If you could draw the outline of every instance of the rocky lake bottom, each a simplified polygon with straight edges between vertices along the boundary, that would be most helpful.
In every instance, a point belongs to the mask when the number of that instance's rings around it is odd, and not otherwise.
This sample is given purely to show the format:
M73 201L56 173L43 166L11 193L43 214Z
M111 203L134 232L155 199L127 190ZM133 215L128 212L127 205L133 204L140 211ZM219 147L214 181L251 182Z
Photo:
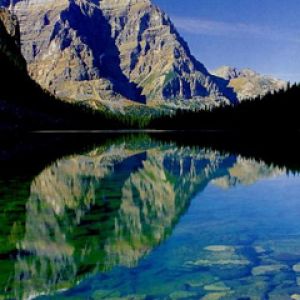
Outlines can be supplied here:
M47 165L31 178L1 176L0 185L0 271L0 299L130 299L134 300L167 299L202 299L206 300L229 299L291 299L300 300L300 176L286 168L269 165L264 162L203 148L188 146L179 146L171 142L162 143L146 138L131 138L110 142L87 151L62 157Z

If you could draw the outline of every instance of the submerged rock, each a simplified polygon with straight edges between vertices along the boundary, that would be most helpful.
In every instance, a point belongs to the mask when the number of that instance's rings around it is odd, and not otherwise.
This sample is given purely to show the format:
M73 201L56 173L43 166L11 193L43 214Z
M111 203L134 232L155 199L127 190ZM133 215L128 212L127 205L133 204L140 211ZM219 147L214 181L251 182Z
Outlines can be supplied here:
M293 271L297 273L300 273L300 263L293 266Z
M235 248L231 246L217 245L213 245L215 246L208 246L204 248L205 250L209 251L218 252L222 252L226 251L233 252L235 251Z
M216 283L204 286L204 290L209 291L219 292L222 291L227 291L231 290L231 288L227 286L222 282L216 282Z
M253 276L262 276L272 274L274 274L283 270L289 269L288 268L288 266L284 265L276 264L278 265L268 265L258 266L253 268L252 271Z
M233 293L229 299L240 299L240 300L244 299L259 300L263 299L264 295L268 292L270 288L268 280L268 278L263 276L255 277L251 276L251 277L240 278L240 279L236 281L236 280L231 281L230 284L232 285L232 289ZM224 298L227 299L229 298Z
M26 206L26 231L17 245L29 254L20 258L15 264L16 280L13 284L21 290L25 299L29 295L70 288L87 276L93 273L109 271L118 266L129 268L136 267L143 257L169 237L182 214L186 211L193 196L205 188L211 180L226 173L227 168L232 166L233 160L227 155L222 155L216 152L189 148L178 148L173 145L162 145L149 139L141 140L139 146L129 139L129 141L113 146L97 148L90 152L63 158L43 170L32 182L28 202ZM181 286L177 286L173 290L181 289L188 280L184 277ZM51 274L45 266L51 266ZM204 284L212 284L215 280Z
M215 293L210 293L201 298L201 300L218 300L222 299L222 298L227 296L229 294L226 292L219 292Z
M230 265L245 266L249 265L250 263L251 262L246 259L241 259L235 258L237 259L227 259L209 260L199 260L193 263L194 265L199 266L226 266Z
M216 245L213 246L208 246L204 248L205 252L203 254L202 258L192 262L187 262L188 265L211 267L215 266L220 267L249 266L251 263L247 258L240 254L236 253L236 248L232 246Z
M263 247L259 246L255 246L254 249L256 252L256 253L260 255L265 253L268 251Z
M194 299L197 295L197 293L188 291L176 291L171 294L170 295L170 299L172 300L189 299L192 297L194 297Z
M216 283L214 282L218 282L219 278L208 273L204 272L199 275L201 276L197 275L198 278L189 280L186 284L187 287L193 289L204 288L202 287L206 286Z

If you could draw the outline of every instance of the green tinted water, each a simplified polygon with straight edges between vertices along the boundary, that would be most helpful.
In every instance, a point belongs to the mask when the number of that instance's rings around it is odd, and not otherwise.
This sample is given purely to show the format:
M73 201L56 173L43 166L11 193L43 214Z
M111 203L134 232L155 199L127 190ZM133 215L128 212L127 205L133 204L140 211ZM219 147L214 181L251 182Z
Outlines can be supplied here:
M130 139L123 143L111 143L88 152L65 157L48 166L30 180L23 177L4 179L0 182L0 234L0 299L111 299L300 299L300 177L287 175L288 170L276 168L253 160L196 147L179 147L171 143L161 144L148 139L140 140Z

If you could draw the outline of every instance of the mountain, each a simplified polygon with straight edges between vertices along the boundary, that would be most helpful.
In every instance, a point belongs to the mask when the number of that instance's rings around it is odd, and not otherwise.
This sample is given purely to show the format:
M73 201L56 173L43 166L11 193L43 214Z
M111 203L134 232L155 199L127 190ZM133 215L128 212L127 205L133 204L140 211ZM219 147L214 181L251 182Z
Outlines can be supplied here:
M178 33L167 15L157 7L149 0L95 0L91 1L83 0L16 0L11 3L3 2L8 7L18 16L21 26L22 52L27 62L30 75L44 88L64 99L87 103L95 108L105 101L127 99L142 103L170 103L163 100L199 100L210 105L216 105L223 102L227 103L236 101L235 93L220 80L210 74L205 67L192 56L188 46Z
M97 128L101 129L106 128L127 128L131 126L124 118L121 121L121 116L113 115L108 112L95 112L82 105L76 105L65 102L58 99L45 90L30 77L27 71L27 65L26 61L22 55L20 47L20 30L18 20L16 16L6 9L2 8L0 11L0 78L1 85L0 98L0 131L15 130L23 130L62 129ZM141 122L141 118L136 122Z
M20 30L17 18L6 9L0 9L0 63L1 67L0 72L1 92L0 97L0 130L5 130L18 127L18 124L25 119L32 121L32 112L22 106L27 100L23 101L24 95L32 96L34 90L40 97L43 93L27 74L26 66L26 62L21 53L20 44ZM36 114L36 121L38 124L40 118ZM12 101L12 97L19 104L17 104ZM46 120L45 116L43 119Z
M274 78L270 76L266 76L259 74L252 70L247 68L239 70L239 69L227 66L224 66L217 69L212 72L213 74L222 78L228 81L230 86L234 89L240 101L266 95L267 93L277 91L281 89L286 88L287 84L285 81Z

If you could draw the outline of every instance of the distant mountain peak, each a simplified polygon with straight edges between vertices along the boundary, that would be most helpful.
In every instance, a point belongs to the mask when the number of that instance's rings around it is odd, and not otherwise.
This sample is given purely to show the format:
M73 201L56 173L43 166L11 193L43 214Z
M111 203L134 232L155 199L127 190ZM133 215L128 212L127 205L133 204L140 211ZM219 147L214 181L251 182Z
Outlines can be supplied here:
M287 86L287 82L275 78L271 76L262 75L253 70L249 68L238 69L233 67L227 66L223 66L211 72L216 76L220 77L228 81L230 86L234 89L240 101L255 98L259 96L263 96L270 92L273 92L284 88Z
M246 77L251 76L261 76L260 74L253 70L249 68L244 68L239 71L240 72L240 76Z
M230 79L236 78L240 76L240 71L236 68L228 66L223 66L211 72L215 75L218 76L227 80L232 80Z

